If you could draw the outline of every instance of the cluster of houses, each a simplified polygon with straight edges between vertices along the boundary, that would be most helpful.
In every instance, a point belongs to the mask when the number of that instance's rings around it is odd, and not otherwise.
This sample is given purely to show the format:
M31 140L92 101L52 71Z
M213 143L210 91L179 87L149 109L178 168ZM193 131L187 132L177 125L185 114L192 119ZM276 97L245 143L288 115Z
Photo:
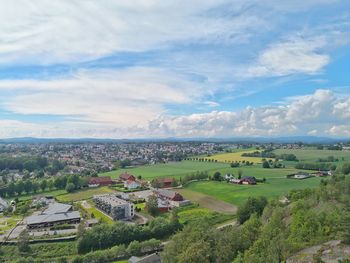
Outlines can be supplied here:
M107 176L95 177L91 177L88 182L88 186L91 187L108 186L121 183L122 183L125 189L132 190L147 187L147 182L136 178L135 176L126 172L119 176L119 180L112 180L111 177Z
M297 179L301 180L302 179L306 179L312 177L319 177L332 176L334 172L332 171L318 171L313 173L303 172L305 171L300 171L294 174L287 175L287 178L293 179Z
M232 174L226 174L224 177L226 181L227 181L234 184L252 185L253 185L257 184L255 183L257 182L255 177L251 176L245 176L239 179L234 177Z

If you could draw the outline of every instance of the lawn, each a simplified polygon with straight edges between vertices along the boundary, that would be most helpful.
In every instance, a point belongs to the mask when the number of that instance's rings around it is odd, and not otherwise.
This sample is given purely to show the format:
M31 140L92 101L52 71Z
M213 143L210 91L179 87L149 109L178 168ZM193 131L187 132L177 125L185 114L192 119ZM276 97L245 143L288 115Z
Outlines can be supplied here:
M181 162L171 162L164 164L148 165L140 167L132 168L121 169L105 173L101 173L100 176L110 176L113 178L117 178L121 173L127 172L136 176L142 176L143 179L149 180L160 177L171 177L178 178L185 175L199 171L214 171L223 168L228 167L228 164L216 163L203 162L189 161L183 161Z
M87 211L90 215L93 214L96 219L101 220L106 223L111 224L115 222L108 216L102 212L94 206L93 201L87 203L90 205L88 207L84 207L83 205L83 209Z
M240 149L238 152L238 150L233 152L227 153L222 153L218 154L208 157L204 157L204 159L215 160L216 160L219 162L227 163L238 162L247 161L255 163L260 163L262 162L262 158L258 157L246 157L241 155L244 153L249 153L257 151L256 149L248 150Z
M311 178L303 180L297 180L282 178L275 177L267 178L267 182L263 184L253 185L239 185L231 184L224 182L204 181L192 183L186 186L188 190L205 194L224 201L236 205L240 205L246 201L248 197L252 197L263 196L267 197L268 199L277 198L286 194L291 190L295 189L314 188L318 186L321 179L319 178Z
M60 195L56 197L58 201L65 202L73 202L90 199L95 195L100 194L112 193L115 192L114 190L109 188L110 187L99 187L97 188L90 188L81 190L71 193L67 193L63 195Z

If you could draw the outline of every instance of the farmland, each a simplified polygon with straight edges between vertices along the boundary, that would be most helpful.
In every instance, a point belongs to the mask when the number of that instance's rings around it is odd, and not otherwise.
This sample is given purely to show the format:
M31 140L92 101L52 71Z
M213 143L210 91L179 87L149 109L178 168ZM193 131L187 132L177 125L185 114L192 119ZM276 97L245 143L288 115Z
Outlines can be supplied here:
M211 160L215 160L219 162L227 163L238 162L247 161L255 163L260 163L262 162L262 158L258 157L250 157L242 156L243 153L251 153L257 151L256 149L252 149L248 150L241 149L228 153L222 153L218 154L208 157L202 157L205 159Z
M245 202L248 197L266 196L268 199L277 198L288 193L290 190L295 189L314 188L318 186L321 179L319 178L311 178L304 180L295 180L283 178L268 178L266 183L262 184L254 185L239 185L231 184L224 182L205 181L192 183L186 186L186 190L197 192L208 195L229 203L236 205L240 205Z
M339 159L339 163L343 163L345 161L350 161L350 152L348 151L327 150L307 149L278 149L274 151L277 155L284 154L292 154L296 155L296 156L299 161L306 162L313 162L317 161L318 158L326 158L329 156L334 156L334 157Z
M227 164L207 162L184 161L180 162L171 162L164 164L148 165L140 167L132 168L121 169L114 171L109 172L100 174L100 176L110 176L113 178L117 178L121 173L127 172L137 176L141 175L143 179L150 180L156 178L167 177L171 177L178 178L187 174L192 173L199 171L215 171L218 169L229 167Z

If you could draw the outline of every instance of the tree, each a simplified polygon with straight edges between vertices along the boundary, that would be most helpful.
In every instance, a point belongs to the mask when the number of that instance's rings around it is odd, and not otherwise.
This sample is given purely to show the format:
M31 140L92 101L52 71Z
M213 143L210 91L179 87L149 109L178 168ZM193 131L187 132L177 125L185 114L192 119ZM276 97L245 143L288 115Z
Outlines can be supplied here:
M241 179L243 174L243 172L240 168L238 171L238 179Z
M42 191L46 191L44 190L46 189L48 185L47 180L42 180L40 183L40 187Z
M262 167L265 168L270 168L270 165L268 161L266 160L264 160L262 164Z
M249 219L251 215L255 213L260 216L268 202L266 198L267 197L259 197L257 198L253 197L249 197L247 201L241 206L239 208L237 212L237 217L240 224L242 224Z
M216 181L221 181L222 180L221 173L219 172L215 172L213 176L213 180Z
M30 252L29 239L29 234L27 230L23 230L19 235L18 239L17 246L18 249L21 254L25 254L29 252Z
M67 183L66 188L65 188L68 193L72 193L75 189L75 185L72 183Z
M17 182L15 186L15 192L19 195L21 195L24 190L24 184L22 180L21 180Z
M36 193L37 191L40 187L39 183L37 182L33 182L32 185L33 192Z
M24 190L26 193L30 193L33 189L33 183L29 180L25 180L24 183Z
M17 193L16 188L16 187L14 183L12 182L7 186L7 190L6 191L9 196L13 196L16 191Z
M54 185L54 181L53 180L49 180L48 183L48 187L51 191L55 186Z
M158 200L157 196L153 195L151 195L148 199L147 203L146 201L146 205L145 207L148 212L149 213L153 216L157 215L158 213Z
M342 170L341 170L343 174L349 174L350 172L350 163L347 163L342 166Z

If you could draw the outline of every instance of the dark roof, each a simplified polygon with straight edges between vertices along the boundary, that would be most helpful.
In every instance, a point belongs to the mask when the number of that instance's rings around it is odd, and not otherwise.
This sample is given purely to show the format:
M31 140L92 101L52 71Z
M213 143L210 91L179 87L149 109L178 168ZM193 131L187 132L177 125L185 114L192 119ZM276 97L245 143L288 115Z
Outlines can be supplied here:
M46 214L36 215L30 216L26 218L26 221L28 225L46 223L51 223L60 221L76 219L80 219L80 214L78 211L75 211L71 212L54 214Z
M44 214L48 215L50 214L67 213L72 207L72 205L65 204L61 203L56 203L50 203L47 209L46 209L41 213Z
M101 177L93 177L89 179L89 183L92 182L99 184L100 183L111 183L112 181L112 180L110 176L103 176Z
M128 180L132 178L132 179L136 179L134 178L136 177L131 174L129 174L126 172L122 174L118 177L123 180Z
M159 182L166 183L171 183L175 180L172 178L160 178L156 180Z
M163 189L158 189L154 191L156 192L156 194L169 198L169 199L173 199L176 195L180 195L180 194L174 191Z

